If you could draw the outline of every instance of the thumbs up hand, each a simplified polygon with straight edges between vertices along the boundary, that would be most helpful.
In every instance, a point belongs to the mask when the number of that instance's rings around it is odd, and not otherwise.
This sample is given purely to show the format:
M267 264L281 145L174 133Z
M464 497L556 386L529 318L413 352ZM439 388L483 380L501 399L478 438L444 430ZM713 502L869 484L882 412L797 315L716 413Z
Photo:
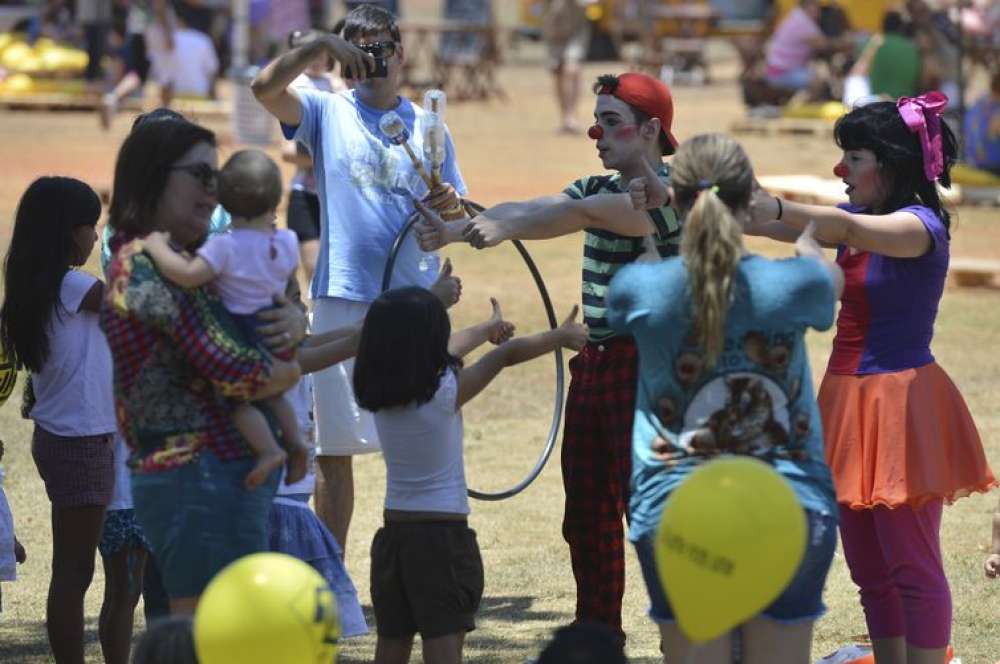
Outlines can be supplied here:
M662 181L654 168L645 158L642 162L643 174L629 182L628 191L634 209L639 210L656 209L669 204L671 200L670 190L666 184Z

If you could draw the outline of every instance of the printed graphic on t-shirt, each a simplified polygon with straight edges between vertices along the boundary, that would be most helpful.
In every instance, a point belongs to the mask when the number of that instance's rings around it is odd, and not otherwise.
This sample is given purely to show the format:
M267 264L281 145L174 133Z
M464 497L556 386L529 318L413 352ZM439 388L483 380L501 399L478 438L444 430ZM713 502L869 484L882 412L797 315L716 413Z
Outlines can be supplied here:
M394 204L399 197L418 198L423 196L421 187L426 188L418 174L405 167L403 159L409 160L401 149L393 150L372 139L368 147L360 143L347 144L348 170L352 184L366 198L375 203Z
M706 371L704 351L691 339L673 364L674 384L655 396L656 431L671 431L671 436L657 436L653 443L659 449L666 444L674 461L693 455L743 454L773 458L805 458L805 438L810 429L810 410L800 404L801 382L798 371L789 371L794 340L783 334L769 334L759 331L749 331L737 342L729 341L711 371Z

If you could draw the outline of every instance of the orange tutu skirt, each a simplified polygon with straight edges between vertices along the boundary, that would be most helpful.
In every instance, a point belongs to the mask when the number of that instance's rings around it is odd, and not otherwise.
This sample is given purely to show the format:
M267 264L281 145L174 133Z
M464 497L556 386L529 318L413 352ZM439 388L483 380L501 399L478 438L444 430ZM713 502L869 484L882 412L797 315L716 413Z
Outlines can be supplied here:
M826 460L832 472L838 501L854 509L865 509L880 505L892 508L907 504L916 508L933 499L942 498L949 503L977 491L987 491L998 484L987 462L976 426L957 387L935 362L918 368L889 373L865 375L825 374L818 397L824 431Z

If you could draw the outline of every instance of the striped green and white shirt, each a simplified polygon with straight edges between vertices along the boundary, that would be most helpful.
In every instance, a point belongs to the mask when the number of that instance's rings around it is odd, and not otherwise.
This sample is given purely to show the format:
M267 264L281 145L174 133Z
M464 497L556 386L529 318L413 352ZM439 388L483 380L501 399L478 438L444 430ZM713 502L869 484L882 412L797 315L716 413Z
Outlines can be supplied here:
M615 337L615 332L610 329L606 316L605 297L610 281L621 267L635 261L643 252L643 238L625 236L599 229L585 229L582 281L582 296L584 323L589 327L589 341L602 341ZM681 226L674 209L668 205L648 212L656 230L655 240L660 255L664 258L677 255L680 240ZM577 200L602 193L625 193L619 174L584 177L574 182L562 191L565 195ZM662 180L669 182L669 165L663 164L658 172Z

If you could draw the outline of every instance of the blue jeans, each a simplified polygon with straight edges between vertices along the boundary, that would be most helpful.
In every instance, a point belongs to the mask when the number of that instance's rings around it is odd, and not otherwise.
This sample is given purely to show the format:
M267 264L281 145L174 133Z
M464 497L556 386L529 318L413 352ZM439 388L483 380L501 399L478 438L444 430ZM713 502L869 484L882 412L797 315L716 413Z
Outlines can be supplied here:
M248 554L268 551L268 520L271 504L280 476L280 470L275 470L266 482L253 491L244 488L244 480L257 461L253 456L222 462L208 449L202 449L193 461L180 467L158 472L133 473L132 479L135 514L151 546L162 576L164 588L170 598L199 596L210 580L226 565Z
M763 610L761 614L779 622L788 623L811 622L822 616L826 610L822 597L825 581L832 562L837 540L837 517L806 509L808 527L807 544L803 558L794 577L784 591L773 603ZM675 618L657 573L654 553L655 535L651 535L634 542L640 563L643 577L651 603L649 614L656 623L675 623Z

